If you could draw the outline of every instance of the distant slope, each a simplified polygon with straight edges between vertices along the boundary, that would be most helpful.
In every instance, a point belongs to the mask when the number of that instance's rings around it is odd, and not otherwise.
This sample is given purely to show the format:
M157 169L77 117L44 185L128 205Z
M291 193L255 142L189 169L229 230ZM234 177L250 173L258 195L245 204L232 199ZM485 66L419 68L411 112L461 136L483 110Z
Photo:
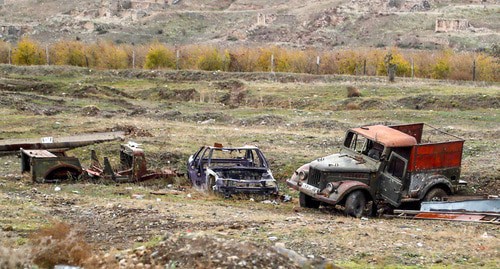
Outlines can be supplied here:
M51 42L61 39L81 39L87 41L102 39L128 43L145 43L156 40L173 44L208 43L224 45L250 45L273 44L297 47L315 46L324 48L369 46L375 47L398 46L404 48L429 49L448 47L469 50L480 48L487 48L499 43L500 15L500 0L491 0L483 4L481 0L456 1L388 0L319 0L315 1L281 0L181 0L175 5L174 1L136 0L84 0L80 1L60 0L5 0L5 5L0 9L1 39L15 41L22 35L27 35L39 40ZM435 33L435 23L438 18L467 19L471 26L464 30Z

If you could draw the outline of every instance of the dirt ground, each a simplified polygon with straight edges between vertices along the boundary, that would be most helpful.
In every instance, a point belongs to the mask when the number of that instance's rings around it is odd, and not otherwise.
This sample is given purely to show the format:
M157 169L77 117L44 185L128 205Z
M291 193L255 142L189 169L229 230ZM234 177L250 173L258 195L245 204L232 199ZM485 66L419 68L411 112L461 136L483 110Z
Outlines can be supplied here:
M59 263L95 268L336 268L499 268L499 225L461 222L429 221L393 218L373 218L355 219L344 216L334 209L323 207L318 210L306 210L298 206L298 194L284 186L284 181L301 164L333 152L339 146L346 127L373 123L423 121L466 139L461 177L470 182L467 194L499 194L500 167L496 160L499 153L499 85L460 85L431 81L402 81L396 84L352 78L313 77L305 80L298 75L293 83L271 81L235 74L237 81L224 78L211 81L207 74L192 80L183 72L184 79L179 81L169 78L172 74L143 79L102 73L90 76L78 68L73 75L49 76L51 70L3 70L4 78L0 79L0 139L67 135L89 132L122 130L128 132L127 139L142 143L152 168L169 167L183 171L187 157L204 144L219 142L230 145L257 144L264 152L272 165L274 176L279 180L282 194L293 198L285 203L281 197L238 197L231 199L210 196L192 188L184 177L136 184L101 184L85 181L57 184L35 184L19 171L19 159L12 155L0 156L0 268L20 268L35 264L45 268ZM92 148L117 163L117 150L121 140L70 150L70 155L80 156L83 166L89 163L89 152ZM345 85L354 84L361 89L362 98L354 99L345 98ZM359 104L355 109L345 108L348 103Z

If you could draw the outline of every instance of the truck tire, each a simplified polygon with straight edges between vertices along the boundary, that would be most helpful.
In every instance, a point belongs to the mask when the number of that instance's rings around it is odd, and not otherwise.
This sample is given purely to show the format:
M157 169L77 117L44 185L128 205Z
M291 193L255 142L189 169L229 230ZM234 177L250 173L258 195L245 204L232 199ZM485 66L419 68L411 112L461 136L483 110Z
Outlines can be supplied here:
M299 195L299 204L301 207L308 208L319 208L320 204L320 201L315 200L311 197L301 192Z
M366 206L366 198L362 191L357 191L351 192L348 196L345 203L345 212L346 214L357 218L361 218L363 216Z
M446 190L445 192L442 188L437 187L432 189L425 195L423 201L442 201L445 199L443 198L447 196Z

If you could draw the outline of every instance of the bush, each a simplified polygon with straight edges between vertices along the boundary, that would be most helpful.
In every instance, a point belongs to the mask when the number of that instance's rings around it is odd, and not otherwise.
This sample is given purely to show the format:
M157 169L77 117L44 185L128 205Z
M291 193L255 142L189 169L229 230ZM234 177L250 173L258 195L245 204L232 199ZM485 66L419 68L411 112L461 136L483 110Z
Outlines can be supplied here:
M9 63L9 52L11 49L11 47L9 43L2 41L0 41L0 63L4 63L5 64Z
M431 77L435 79L447 79L449 75L451 70L450 67L450 58L452 54L452 52L448 50L444 51L442 51L440 56L437 57L437 61L436 62L432 67Z
M396 76L403 76L407 77L411 76L411 65L397 49L392 48L386 55L383 60L379 60L377 67L377 75L387 75L387 73L389 66L396 66Z
M227 70L227 68L225 68L225 60L219 53L217 49L213 48L208 48L198 59L197 64L197 68L201 70L210 71L223 70ZM228 58L230 57L228 53L227 52L227 57L226 55L224 56ZM229 59L226 61L229 62Z
M22 38L18 43L15 49L12 54L12 63L19 65L36 65L45 64L45 58L46 60L45 52L37 43L27 38Z
M153 43L155 44L150 45L148 53L147 53L144 65L144 68L149 69L154 69L167 68L174 69L176 66L176 58L173 52L164 45L157 43Z
M497 58L496 58L482 53L477 56L476 61L476 80L489 81L499 81L500 79L499 77L500 63Z
M87 65L85 53L85 46L81 42L75 41L61 41L54 45L51 49L51 58L54 63L58 65L65 65L80 66L82 67Z
M66 223L58 222L53 222L50 227L44 228L33 234L30 238L33 246L32 253L33 262L43 268L52 268L56 265L60 264L64 264L80 266L84 264L86 260L90 258L92 254L91 247L83 239L83 235L79 233L72 227Z

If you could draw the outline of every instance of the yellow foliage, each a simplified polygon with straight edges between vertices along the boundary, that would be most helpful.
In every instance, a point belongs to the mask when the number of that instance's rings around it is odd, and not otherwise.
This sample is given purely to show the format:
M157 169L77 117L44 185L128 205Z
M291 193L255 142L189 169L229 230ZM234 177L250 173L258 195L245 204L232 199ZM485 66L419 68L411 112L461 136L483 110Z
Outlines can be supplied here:
M22 38L18 43L16 48L12 54L12 63L19 65L34 65L45 64L46 60L45 50L40 47L37 43L28 38Z
M150 47L145 59L144 68L149 69L154 69L167 68L174 69L176 66L176 57L173 51L168 48L164 45L159 43L153 43Z
M218 50L214 48L210 48L198 58L197 65L198 69L207 71L226 70L225 65L225 59L219 54Z
M497 58L481 53L477 56L476 61L476 80L487 81L499 81L500 79L499 77L500 63Z
M387 75L387 70L390 65L396 65L396 76L400 76L409 77L411 76L411 63L407 60L404 57L396 48L392 48L386 55L383 60L379 60L377 66L377 75Z
M86 66L85 46L81 42L75 41L61 41L51 46L51 61L58 65Z

